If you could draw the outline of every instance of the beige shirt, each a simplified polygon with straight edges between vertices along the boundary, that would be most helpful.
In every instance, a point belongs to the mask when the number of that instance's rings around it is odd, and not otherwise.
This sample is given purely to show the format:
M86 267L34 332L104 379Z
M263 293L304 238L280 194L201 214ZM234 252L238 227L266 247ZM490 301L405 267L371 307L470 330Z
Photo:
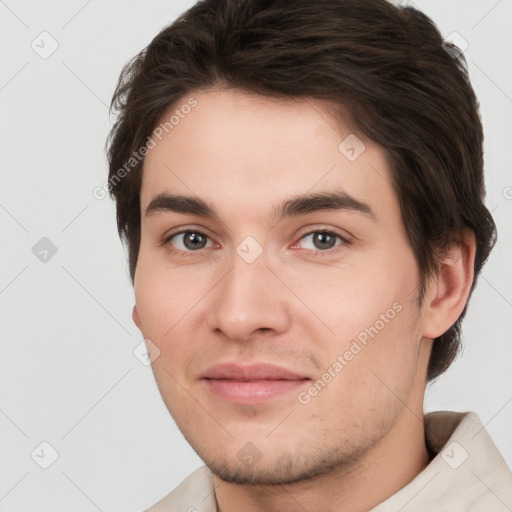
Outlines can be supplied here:
M428 447L436 454L427 467L402 489L368 512L512 512L512 473L476 414L472 412L460 413L445 411L436 411L425 415L425 436ZM217 512L212 474L206 466L202 466L190 475L173 491L146 512Z

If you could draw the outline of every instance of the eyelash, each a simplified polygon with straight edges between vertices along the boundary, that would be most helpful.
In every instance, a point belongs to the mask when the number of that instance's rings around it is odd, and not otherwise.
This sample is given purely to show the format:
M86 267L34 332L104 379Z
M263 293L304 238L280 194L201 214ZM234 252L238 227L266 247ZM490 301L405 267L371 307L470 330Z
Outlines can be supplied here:
M338 237L342 242L327 250L319 250L303 249L311 252L315 256L331 255L337 252L343 246L348 246L352 243L346 237L331 229L324 229L320 228L307 232L299 238L299 242L309 235L320 233ZM194 251L185 251L172 247L171 240L175 237L187 233L195 233L210 239L210 237L200 230L192 229L185 229L170 235L163 240L162 245L171 245L173 252L178 252L181 256L190 257L199 255L205 249L201 249Z

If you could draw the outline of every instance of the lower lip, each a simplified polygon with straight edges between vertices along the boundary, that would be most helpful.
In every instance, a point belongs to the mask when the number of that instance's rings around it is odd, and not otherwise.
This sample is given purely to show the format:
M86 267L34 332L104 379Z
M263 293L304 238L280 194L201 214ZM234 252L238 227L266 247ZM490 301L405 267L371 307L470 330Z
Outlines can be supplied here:
M272 399L283 395L295 390L311 379L289 380L267 380L239 381L223 379L204 379L209 390L214 394L224 399L235 403L251 405L265 403Z

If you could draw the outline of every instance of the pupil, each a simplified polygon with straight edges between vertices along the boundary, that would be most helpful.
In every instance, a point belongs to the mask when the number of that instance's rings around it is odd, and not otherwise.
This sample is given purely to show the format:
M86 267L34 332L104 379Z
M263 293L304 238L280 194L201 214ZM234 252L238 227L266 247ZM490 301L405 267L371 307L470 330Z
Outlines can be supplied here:
M204 238L202 235L194 232L189 232L184 238L184 243L187 248L187 249L191 250L203 248L205 244L205 240L203 239L201 244L201 239Z
M328 233L317 233L314 238L315 244L318 248L327 249L334 247L335 237Z

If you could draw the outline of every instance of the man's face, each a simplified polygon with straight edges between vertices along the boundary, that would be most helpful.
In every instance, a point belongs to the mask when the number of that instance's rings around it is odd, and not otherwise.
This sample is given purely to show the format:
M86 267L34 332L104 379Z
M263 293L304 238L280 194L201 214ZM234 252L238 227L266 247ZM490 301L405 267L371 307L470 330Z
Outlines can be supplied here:
M146 156L141 193L141 241L135 280L136 310L133 316L145 337L161 352L152 365L164 401L187 440L213 472L233 482L276 483L304 479L359 460L405 418L420 410L428 353L422 349L422 315L418 307L419 270L407 240L384 151L358 134L359 142L348 127L336 127L327 103L320 100L276 101L231 90L190 94L198 103L162 139ZM339 208L288 208L285 216L277 216L283 203L298 196L329 193L345 194ZM164 194L201 199L215 212L214 218L178 207L190 203L153 199ZM162 119L167 120L182 103L176 104Z

